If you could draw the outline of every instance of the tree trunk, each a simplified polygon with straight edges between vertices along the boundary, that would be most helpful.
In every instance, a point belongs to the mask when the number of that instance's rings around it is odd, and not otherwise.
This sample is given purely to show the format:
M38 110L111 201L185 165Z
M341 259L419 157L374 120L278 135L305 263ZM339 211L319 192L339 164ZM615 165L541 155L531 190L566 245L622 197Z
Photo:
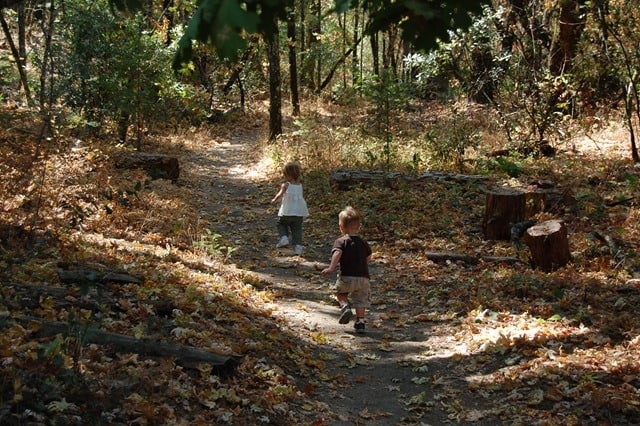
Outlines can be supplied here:
M322 34L322 0L315 0L313 7L314 7L314 18L316 22L315 27L316 34ZM314 87L318 87L320 83L321 76L322 70L322 58L319 52L316 52L315 59L315 70L313 78L314 83ZM316 42L318 37L313 37L316 38Z
M563 222L558 220L550 220L531 227L525 233L523 240L530 250L532 267L540 269L546 272L550 272L567 264L571 259L567 235L567 229Z
M524 191L507 188L500 189L491 191L486 193L485 208L485 212L483 224L483 230L485 239L492 240L511 240L511 225L525 220L526 204L526 196Z
M371 48L372 52L373 67L373 71L374 75L380 75L379 56L378 33L370 35Z
M275 22L273 24L275 29L272 33L267 35L267 51L269 63L270 100L269 115L269 140L274 141L282 132L282 118L281 105L282 101L281 86L280 60L279 49L279 35L277 30L278 26L277 18L274 17Z
M55 72L54 68L55 66L51 57L51 49L53 38L54 27L57 20L57 6L54 0L48 1L48 24L44 30L45 38L40 76L40 107L44 110L47 103L50 109L54 103L54 99L53 80ZM47 119L47 126L51 125L49 116ZM47 93L47 81L49 81L49 89Z
M27 49L26 42L27 44L26 35L26 25L27 27L26 17L25 2L20 2L17 7L18 25L18 49L22 63L22 67L26 67Z
M293 112L292 111L293 116L298 116L300 113L300 106L298 84L297 54L296 37L296 23L295 25L296 16L295 11L293 10L289 12L287 23L287 27L289 59L290 81L291 100L292 104Z
M584 27L584 20L580 18L581 12L580 10L583 5L584 1L573 0L560 2L560 13L558 21L559 30L557 38L551 46L550 67L552 74L558 76L571 71L575 54L580 36Z
M240 94L240 101L242 110L244 110L245 102L245 93L243 84L241 76L242 72L245 68L250 60L251 56L254 52L254 48L252 44L246 48L241 58L235 66L233 71L230 77L225 85L222 90L223 94L227 95L233 86L234 83L237 84Z
M388 65L391 68L393 77L398 77L398 37L398 26L393 25L387 30L388 44L386 55L388 59L386 61Z
M352 84L356 84L360 78L358 54L357 48L355 48L352 53ZM355 7L354 11L353 34L353 42L354 46L358 46L358 39L360 41L359 32L360 9Z
M18 48L13 40L10 29L5 19L4 14L2 10L0 10L0 23L2 27L6 39L10 47L14 60L16 64L27 103L30 107L33 103L31 94L28 83L27 76L24 65L24 61L21 59L20 54Z
M80 270L59 270L57 273L61 282L65 284L84 284L88 283L99 284L115 283L130 284L141 284L143 280L142 279L123 272L115 272L109 271L103 272L90 269L84 269Z
M328 74L319 86L317 91L318 95L330 82L338 68L342 64L344 64L353 51L357 51L357 45L361 42L362 38L356 41L356 45L355 45L345 52L343 54L336 62L331 68Z
M398 172L389 172L382 170L342 169L334 169L330 176L331 186L341 190L345 190L357 185L385 185L394 187L402 181L407 182L429 181L436 182L447 181L460 183L477 182L487 179L487 176L477 175L465 175L452 173L436 172L424 172L417 176L408 174L404 175Z
M306 0L299 0L299 5L298 9L300 17L299 33L300 37L299 44L299 48L300 52L305 52L308 48L306 44L306 24L307 26L306 19Z

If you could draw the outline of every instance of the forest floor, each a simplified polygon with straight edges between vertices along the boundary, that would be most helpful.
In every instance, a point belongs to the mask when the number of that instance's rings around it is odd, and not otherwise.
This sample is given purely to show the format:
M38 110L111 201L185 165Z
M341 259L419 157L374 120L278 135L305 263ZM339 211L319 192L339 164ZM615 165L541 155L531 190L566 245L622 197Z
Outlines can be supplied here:
M478 425L495 425L500 421L463 377L464 363L454 356L457 343L450 322L434 323L416 321L396 326L388 311L402 310L403 305L420 304L398 284L397 291L390 294L376 294L376 278L385 274L385 265L374 258L371 265L373 305L367 314L367 329L365 334L356 334L352 324L338 324L339 308L328 287L336 276L322 277L320 271L329 264L332 242L339 234L336 216L331 229L315 220L313 210L309 219L305 222L304 253L298 257L291 248L276 249L277 233L276 228L277 206L269 204L282 181L265 174L265 166L251 159L257 144L257 134L236 135L206 151L209 157L195 156L189 159L205 176L199 176L198 181L203 183L202 194L209 194L205 213L212 217L221 214L225 216L215 231L220 234L236 248L231 257L238 267L254 272L259 278L260 286L275 294L274 313L285 320L288 332L317 347L317 356L326 361L326 374L331 380L317 380L321 385L314 390L313 397L327 404L326 425L357 425L442 424L468 421ZM441 400L440 393L447 393L446 399L455 398L463 409L458 418ZM419 407L420 415L412 416L412 407ZM319 226L324 232L312 232L307 230ZM418 306L408 306L408 312Z
M615 425L640 424L640 317L636 314L640 299L640 212L638 204L640 169L626 158L624 126L610 126L591 138L563 140L555 158L507 158L503 164L521 167L523 175L511 179L502 169L483 167L480 178L457 180L446 174L385 184L371 183L341 188L332 184L329 170L362 147L356 141L338 154L337 132L368 123L365 112L319 111L300 138L265 147L265 115L253 112L243 113L221 125L179 128L146 138L144 150L176 156L180 164L179 180L152 179L145 170L116 168L115 157L134 150L102 137L38 139L38 118L10 111L0 116L7 123L1 137L0 172L8 178L0 182L0 385L0 424L281 425L337 426L358 425ZM481 226L487 189L496 186L525 187L533 182L551 186L564 197L535 215L535 220L561 219L569 230L571 263L550 273L531 268L524 250L512 242L483 239ZM361 234L372 244L372 301L365 335L338 323L338 306L328 289L336 277L321 274L338 233L337 213L350 203L364 214ZM297 155L305 167L304 190L311 214L304 224L304 253L299 257L289 248L275 249L277 205L269 203L283 181L278 163ZM404 117L406 128L420 133L433 111L425 106ZM218 370L209 360L194 365L185 354L212 354L229 361ZM93 334L98 331L137 340L123 348ZM138 280L126 283L99 279L104 271L131 274ZM160 355L146 349L150 340L184 350ZM66 269L91 272L72 282L60 279ZM464 255L478 261L429 257L432 253Z
M204 204L209 219L219 225L214 229L236 249L229 258L240 269L254 273L258 278L258 287L274 293L273 307L275 315L284 319L288 333L315 348L312 358L325 360L323 378L309 378L310 397L325 404L326 412L317 415L315 423L331 425L436 425L449 423L482 425L519 424L540 416L536 424L552 424L559 420L551 411L544 416L538 386L524 386L515 394L497 396L485 387L497 377L510 376L509 369L525 360L497 344L495 348L489 335L496 331L469 331L469 323L490 323L502 315L488 309L467 313L471 318L458 319L460 315L440 307L437 301L425 302L427 291L439 292L441 287L435 286L429 291L429 280L417 282L418 290L409 269L431 264L444 281L454 279L459 273L472 275L480 273L450 262L442 268L420 257L404 264L403 257L416 251L416 247L399 244L398 259L390 259L394 253L380 249L381 258L376 258L379 241L372 241L374 256L371 266L373 304L367 315L367 332L363 335L356 334L351 325L338 324L338 306L327 288L335 277L322 277L320 271L329 262L332 242L338 236L337 213L343 206L323 204L312 176L304 177L305 181L315 188L312 196L307 193L312 214L305 223L304 254L297 257L291 249L275 249L277 207L269 203L283 179L273 175L274 165L263 165L264 157L253 157L257 150L257 133L236 134L209 148L206 157L198 155L188 159L200 170L201 192L207 200ZM584 153L605 150L609 153L620 144L588 141L581 149ZM517 313L510 317L513 322L499 333L520 333ZM551 331L545 339L553 347L555 336L567 331ZM525 326L534 335L546 335L546 325L534 332L535 326ZM397 217L391 226L402 228L398 223L412 215L408 211L406 217ZM512 269L516 280L522 266L514 265ZM316 209L331 208L329 215ZM569 415L567 423L580 418ZM526 405L534 408L529 414ZM524 402L524 408L514 408Z

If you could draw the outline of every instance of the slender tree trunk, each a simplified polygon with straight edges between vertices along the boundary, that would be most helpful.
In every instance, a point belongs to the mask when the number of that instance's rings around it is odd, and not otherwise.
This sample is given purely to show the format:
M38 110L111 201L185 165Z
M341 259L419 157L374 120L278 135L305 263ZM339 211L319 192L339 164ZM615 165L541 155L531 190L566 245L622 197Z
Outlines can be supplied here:
M358 72L359 68L358 55L358 51L356 47L352 53L352 80L353 84L357 83L360 73ZM354 46L358 46L359 35L360 13L360 9L355 7L354 12L354 20L353 25L354 29L353 36L353 42Z
M315 0L314 7L315 23L315 34L321 34L322 30L322 0ZM320 51L317 50L315 64L316 62L314 77L314 87L319 87L321 79L322 67L322 56ZM313 37L316 38L316 42L318 37Z
M291 99L293 112L292 111L293 116L298 116L300 112L299 92L298 83L297 53L296 44L296 15L294 9L289 12L287 23L288 46L289 58L290 82Z
M33 104L32 96L29 87L26 73L23 60L21 58L18 48L13 40L10 29L5 19L4 14L2 10L0 10L0 23L2 27L6 39L9 45L17 67L21 82L25 95L25 97L29 106L32 106Z
M26 42L26 17L25 2L20 2L17 7L18 25L18 48L21 59L25 68L26 66L27 57Z
M585 24L584 19L580 18L580 9L584 1L573 0L560 2L560 13L558 21L559 29L558 34L551 47L550 64L549 66L552 73L557 76L565 72L570 72L572 68L573 62L579 39Z
M346 61L353 51L357 50L358 45L362 42L362 36L360 39L356 40L356 44L349 49L345 52L343 54L334 64L331 68L326 78L322 81L316 93L320 93L330 82L339 66L346 62Z
M267 52L269 63L270 99L269 118L269 140L274 141L278 135L282 134L282 117L281 106L282 102L281 85L280 59L279 50L279 38L277 18L274 18L274 30L271 34L267 35Z
M379 52L378 33L374 33L376 34L372 34L370 38L372 55L373 67L373 73L378 76L380 75Z
M299 33L300 37L299 44L299 49L301 53L307 50L306 39L305 35L306 27L306 9L307 5L305 0L299 0L299 6L298 10L300 18Z
M301 20L301 41L300 46L303 58L300 76L301 83L306 87L312 90L316 89L315 79L318 50L317 46L319 45L317 36L320 31L320 23L316 16L316 11L319 0L310 0L309 6L310 10L310 17L307 21L306 8L306 4L305 0L301 0L301 6L300 10Z
M387 62L391 69L394 77L397 77L398 73L397 45L398 35L398 27L394 25L395 26L391 26L387 32L388 36L388 42L387 55L388 59Z
M634 163L640 162L640 154L638 151L635 135L634 125L632 117L634 113L634 102L635 104L635 113L636 117L640 118L640 99L638 93L638 88L636 82L638 75L636 70L634 70L632 65L633 61L631 56L628 52L622 40L616 31L612 29L610 33L616 41L624 59L625 70L628 80L626 87L625 100L625 116L630 136L631 153Z
M600 47L601 53L603 57L608 57L609 53L608 41L609 35L608 23L607 22L607 17L609 13L608 0L596 0L593 4L594 11L593 11L597 18L598 24L600 31Z
M341 30L342 40L341 46L342 54L347 50L348 41L347 40L347 15L348 14L344 13L338 17L339 21L342 31ZM343 86L346 90L347 84L347 62L343 61Z
M631 150L632 159L634 163L640 162L640 157L636 141L633 121L632 116L634 112L634 103L635 105L635 114L637 119L640 119L640 100L637 93L637 86L634 81L637 77L637 73L633 73L627 88L627 92L625 102L625 116L629 130Z
M381 51L382 59L382 65L384 70L388 70L389 68L389 58L388 53L387 38L387 34L389 33L383 32L382 35L382 53Z

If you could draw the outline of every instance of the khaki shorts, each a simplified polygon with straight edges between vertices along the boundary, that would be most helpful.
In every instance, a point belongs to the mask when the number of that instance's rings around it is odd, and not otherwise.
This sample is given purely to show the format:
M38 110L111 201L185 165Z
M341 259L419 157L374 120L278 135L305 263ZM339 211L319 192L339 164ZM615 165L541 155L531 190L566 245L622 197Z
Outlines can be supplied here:
M333 294L342 293L348 293L352 306L356 308L361 307L370 307L370 279L365 277L343 276L339 276L332 288Z

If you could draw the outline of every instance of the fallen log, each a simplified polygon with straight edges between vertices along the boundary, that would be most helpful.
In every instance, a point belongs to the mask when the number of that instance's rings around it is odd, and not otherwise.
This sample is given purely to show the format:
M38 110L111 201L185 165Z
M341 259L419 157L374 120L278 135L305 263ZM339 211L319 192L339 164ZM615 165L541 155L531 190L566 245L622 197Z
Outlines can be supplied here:
M161 154L141 152L126 152L116 157L115 164L116 168L131 169L142 168L148 172L149 176L153 179L169 179L174 183L178 180L180 172L179 162L176 157Z
M618 262L624 262L625 258L624 253L614 239L609 235L600 233L600 232L596 230L591 234L600 241L604 243L608 246L610 253L614 258Z
M381 184L393 186L397 185L400 180L410 182L426 180L437 181L444 181L465 182L489 179L485 176L477 175L469 175L441 172L425 172L418 175L410 175L397 172L388 172L381 170L338 169L332 171L330 179L333 185L340 189L347 189L352 186L359 184Z
M507 264L526 263L515 257L508 257L488 256L476 257L468 255L455 253L435 252L426 252L425 254L428 259L434 262L445 262L449 261L454 262L460 262L475 265L481 262L494 263L509 263Z
M222 375L227 375L237 366L241 357L237 355L226 355L215 353L205 349L161 341L134 338L134 337L98 330L90 330L81 336L83 343L93 343L110 347L117 352L128 353L136 353L143 356L167 358L174 358L176 362L186 368L197 369L199 364L207 364L211 365L215 374ZM61 322L48 321L35 317L26 316L15 319L24 329L35 330L33 337L47 337L59 334L72 337L79 337L70 335L70 324ZM0 322L0 327L6 327L12 321Z
M125 273L118 272L91 270L93 269L79 269L77 270L59 270L57 273L61 282L65 284L78 284L97 283L101 284L110 283L116 283L125 284L129 283L138 284L142 284L142 279Z

